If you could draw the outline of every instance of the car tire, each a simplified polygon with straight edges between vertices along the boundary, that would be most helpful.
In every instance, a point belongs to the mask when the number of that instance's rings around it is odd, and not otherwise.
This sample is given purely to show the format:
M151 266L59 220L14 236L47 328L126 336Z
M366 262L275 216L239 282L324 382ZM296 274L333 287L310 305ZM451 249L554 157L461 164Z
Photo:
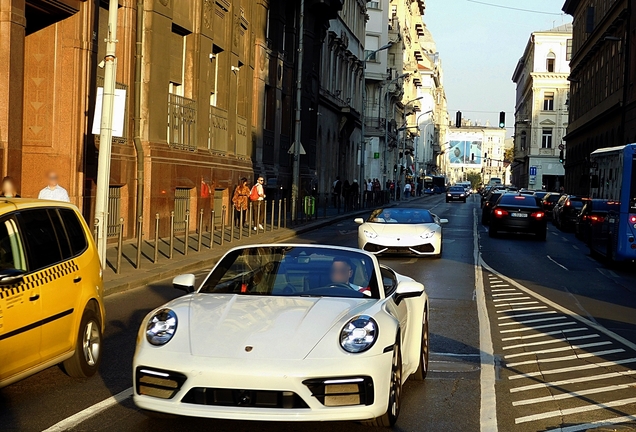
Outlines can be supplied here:
M396 423L398 419L401 406L402 380L402 362L399 333L393 348L393 352L391 376L391 383L390 381L388 404L386 413L381 416L367 422L365 422L366 425L376 427L393 427Z
M96 373L100 364L102 355L102 340L101 323L96 313L90 309L86 309L83 314L80 324L73 356L63 362L64 371L70 376L76 378L88 378Z
M422 335L420 355L420 360L418 368L413 375L414 380L420 381L425 379L427 375L429 362L429 346L430 348L428 315L425 311L425 317L424 322L422 328Z

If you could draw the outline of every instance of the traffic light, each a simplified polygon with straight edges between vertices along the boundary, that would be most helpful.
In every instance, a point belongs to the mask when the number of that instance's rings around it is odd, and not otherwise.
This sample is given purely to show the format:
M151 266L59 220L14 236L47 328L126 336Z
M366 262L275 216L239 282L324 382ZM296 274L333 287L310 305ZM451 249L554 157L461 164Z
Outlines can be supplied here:
M456 128L461 128L462 117L462 113L461 111L457 111L456 116L456 120L455 124Z
M506 125L506 121L505 118L506 113L503 111L500 112L499 121L499 128L505 129Z
M397 172L397 164L395 164L394 167L394 172Z
M564 157L564 151L562 148L559 153L559 162L563 164L565 160Z

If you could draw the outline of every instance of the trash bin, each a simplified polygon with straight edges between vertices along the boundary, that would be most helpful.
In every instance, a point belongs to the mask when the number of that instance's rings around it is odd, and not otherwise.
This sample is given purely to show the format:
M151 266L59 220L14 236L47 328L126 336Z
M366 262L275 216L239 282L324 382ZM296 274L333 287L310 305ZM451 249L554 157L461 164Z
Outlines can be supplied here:
M315 215L316 207L316 200L314 197L310 196L306 196L304 199L304 211L305 215L309 216L313 216Z

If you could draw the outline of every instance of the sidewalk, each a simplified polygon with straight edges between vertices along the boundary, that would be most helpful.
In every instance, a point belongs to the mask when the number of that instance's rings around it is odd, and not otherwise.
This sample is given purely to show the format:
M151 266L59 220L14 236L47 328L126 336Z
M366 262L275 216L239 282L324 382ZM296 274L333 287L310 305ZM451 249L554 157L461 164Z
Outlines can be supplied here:
M221 257L230 249L242 245L272 243L281 243L303 233L311 231L345 220L352 220L357 217L370 214L371 208L343 213L334 208L328 208L326 214L322 207L318 212L318 218L301 224L282 226L279 230L277 218L272 228L270 216L265 226L266 231L252 231L250 237L247 236L248 229L243 229L243 237L239 240L238 227L234 231L234 238L231 242L231 227L226 227L223 245L221 245L221 231L217 229L214 236L214 241L210 249L210 232L203 232L201 250L197 253L198 241L198 233L190 233L188 240L188 254L184 254L185 234L175 235L173 257L169 259L169 239L163 238L159 240L158 255L158 262L154 264L154 239L142 243L141 268L137 269L135 264L137 253L136 241L131 240L124 243L122 250L121 268L120 275L115 272L117 260L117 245L109 246L107 253L108 268L103 273L105 296L154 283L185 273L189 273L212 268ZM398 205L426 200L428 195L392 203L386 207L394 207Z

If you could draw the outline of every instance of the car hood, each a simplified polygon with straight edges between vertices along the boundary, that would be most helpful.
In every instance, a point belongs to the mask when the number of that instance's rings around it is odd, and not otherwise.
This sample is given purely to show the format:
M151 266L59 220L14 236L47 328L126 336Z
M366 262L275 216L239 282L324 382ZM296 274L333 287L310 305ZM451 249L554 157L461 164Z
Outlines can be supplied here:
M375 223L373 224L366 224L364 229L371 230L379 236L391 236L391 237L399 235L406 236L416 236L427 232L434 231L438 228L438 225L434 223L420 224L379 224Z
M378 301L373 299L315 298L231 295L199 294L193 296L191 301L189 322L191 354L195 356L223 358L278 359L304 359L318 343L333 327L351 317L360 313Z

